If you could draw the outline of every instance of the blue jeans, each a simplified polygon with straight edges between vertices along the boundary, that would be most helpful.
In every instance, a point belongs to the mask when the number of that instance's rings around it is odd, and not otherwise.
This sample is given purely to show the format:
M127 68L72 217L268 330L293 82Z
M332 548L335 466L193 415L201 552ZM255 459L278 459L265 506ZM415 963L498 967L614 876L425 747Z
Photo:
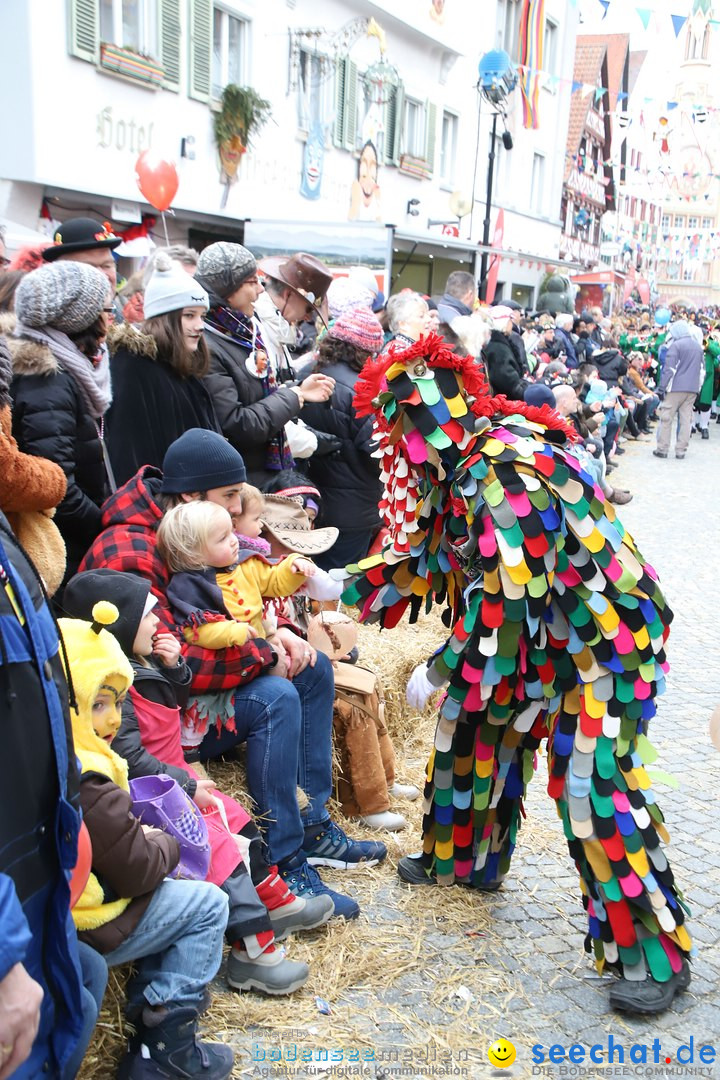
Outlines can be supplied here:
M223 939L228 915L228 898L216 885L205 882L164 879L155 891L149 905L135 929L120 946L104 957L109 967L134 962L136 973L127 987L128 1007L137 1010L146 1004L154 1006L170 1003L195 1006L200 1004L206 986L218 971L222 958Z
M332 665L324 654L318 653L316 667L308 667L292 681L270 675L262 675L237 690L235 695L236 731L210 729L199 748L203 759L216 757L229 748L243 742L247 742L247 773L249 790L257 808L258 824L264 829L271 863L280 863L294 856L302 846L305 826L317 824L327 819L326 803L332 791L331 743L334 684ZM308 796L309 804L302 817L297 804L296 787L298 783Z
M104 957L90 946L83 942L78 942L78 950L82 980L82 1000L83 1028L77 1044L70 1059L66 1064L62 1074L63 1080L74 1080L80 1068L84 1055L93 1033L102 1003L108 979L108 967Z

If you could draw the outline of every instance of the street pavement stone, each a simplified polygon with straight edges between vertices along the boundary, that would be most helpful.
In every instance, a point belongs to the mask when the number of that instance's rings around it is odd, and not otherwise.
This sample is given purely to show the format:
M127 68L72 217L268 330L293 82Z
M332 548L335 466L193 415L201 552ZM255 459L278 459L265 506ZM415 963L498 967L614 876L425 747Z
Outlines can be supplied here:
M675 617L667 649L672 671L649 735L660 756L656 766L674 777L678 787L657 786L671 840L668 857L694 916L688 924L698 948L691 987L665 1015L651 1019L614 1014L607 1003L612 976L599 977L582 947L586 926L575 869L570 860L554 806L545 793L546 768L542 758L530 790L510 876L499 894L473 897L475 904L467 908L467 890L411 889L396 882L391 867L380 868L387 878L362 909L371 922L392 921L400 942L406 934L408 954L416 947L418 926L426 931L419 953L396 980L380 991L366 985L345 991L336 1006L355 1019L358 1036L371 1034L377 1049L445 1044L473 1048L468 1077L505 1076L518 1080L533 1076L530 1046L607 1043L609 1035L626 1046L659 1040L672 1065L658 1065L654 1073L630 1071L624 1075L672 1075L678 1047L694 1036L696 1045L711 1043L720 1050L720 858L717 822L720 757L708 738L709 713L720 701L720 619L717 614L720 522L720 428L712 425L710 441L693 440L685 460L653 458L653 442L629 442L611 481L634 492L633 502L619 509L619 517L657 571ZM515 1041L518 1059L510 1069L494 1070L486 1059L487 1046L501 1035ZM390 842L393 859L420 846L417 837L399 837ZM574 1076L612 1076L605 1066L586 1067ZM393 1076L392 1066L375 1064L372 1077ZM348 888L347 875L326 875L336 887ZM560 1065L546 1065L544 1075L564 1077ZM442 920L453 904L451 924L444 928ZM720 1077L720 1063L705 1074ZM458 934L458 911L466 927ZM254 1075L241 1067L236 1076Z

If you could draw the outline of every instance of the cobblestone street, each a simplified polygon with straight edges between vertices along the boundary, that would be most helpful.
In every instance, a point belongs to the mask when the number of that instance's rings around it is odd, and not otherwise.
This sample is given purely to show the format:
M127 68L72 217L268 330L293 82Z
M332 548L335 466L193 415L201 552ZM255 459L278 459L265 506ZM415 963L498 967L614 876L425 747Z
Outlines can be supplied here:
M381 930L391 929L407 953L398 969L387 971L381 961L331 1003L333 1014L298 1032L298 1046L345 1047L345 1064L320 1063L320 1073L294 1064L293 1075L348 1075L350 1046L374 1047L377 1057L364 1076L426 1076L434 1060L439 1070L444 1046L444 1064L464 1068L468 1077L509 1076L516 1080L534 1075L530 1046L606 1044L610 1035L626 1047L625 1075L675 1075L677 1049L693 1037L696 1049L703 1044L720 1045L720 858L716 836L717 779L720 757L708 738L708 719L720 696L717 661L720 644L720 624L714 611L718 564L715 547L720 529L720 510L715 479L720 469L720 428L713 424L709 443L693 438L687 459L659 461L652 456L653 441L625 444L627 451L613 479L636 494L620 516L658 572L675 616L669 647L671 679L649 734L660 755L655 767L673 774L678 788L660 787L660 801L671 836L670 859L693 913L690 929L697 947L691 987L664 1016L649 1021L611 1014L606 1000L610 977L600 978L581 948L585 926L577 881L554 809L544 790L545 759L531 788L513 871L499 895L480 897L463 890L410 889L398 884L393 867L398 855L419 847L417 827L390 839L392 864L374 872L373 885L335 873L333 884L354 891L363 904L363 916ZM255 1066L248 1063L249 1037L269 1052L284 1027L293 1029L293 1004L276 1006L268 1027L237 1033L238 1075L279 1075L268 1060ZM613 1065L543 1066L545 1076L624 1075L616 1055ZM487 1046L501 1036L513 1041L518 1055L513 1067L497 1071L487 1061ZM651 1045L657 1037L662 1045L661 1065L629 1065L626 1050L634 1043ZM354 957L354 929L350 925L337 940L348 964L363 969L362 944ZM419 761L405 764L403 775L419 781ZM695 1075L720 1076L719 1063ZM408 1059L391 1062L397 1049L409 1051ZM322 970L313 981L322 992ZM335 1023L343 1035L332 1035Z

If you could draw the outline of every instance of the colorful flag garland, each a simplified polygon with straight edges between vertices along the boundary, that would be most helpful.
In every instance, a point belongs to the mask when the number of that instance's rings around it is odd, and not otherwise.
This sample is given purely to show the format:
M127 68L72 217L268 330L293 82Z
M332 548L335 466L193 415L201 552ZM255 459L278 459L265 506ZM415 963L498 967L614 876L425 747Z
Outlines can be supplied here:
M545 0L523 0L523 5L520 22L520 59L523 70L519 83L522 97L523 115L523 126L527 129L539 129L539 108L540 74L543 62L545 17Z

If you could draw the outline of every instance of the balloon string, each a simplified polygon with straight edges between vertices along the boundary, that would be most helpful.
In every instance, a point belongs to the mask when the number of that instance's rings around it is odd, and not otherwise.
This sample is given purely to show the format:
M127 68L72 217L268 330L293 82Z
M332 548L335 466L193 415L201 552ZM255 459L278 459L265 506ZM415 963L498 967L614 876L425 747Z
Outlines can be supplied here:
M161 213L162 222L165 236L166 246L168 247L170 246L165 212L163 210Z

